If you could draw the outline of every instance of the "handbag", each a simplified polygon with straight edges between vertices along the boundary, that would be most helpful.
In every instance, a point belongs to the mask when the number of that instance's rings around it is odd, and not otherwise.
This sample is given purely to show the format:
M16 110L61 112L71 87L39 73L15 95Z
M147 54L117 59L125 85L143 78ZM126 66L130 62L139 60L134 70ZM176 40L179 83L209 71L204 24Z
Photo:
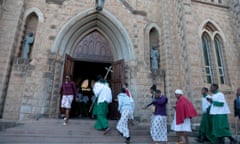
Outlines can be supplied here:
M155 110L155 105L151 105L151 110L154 114Z

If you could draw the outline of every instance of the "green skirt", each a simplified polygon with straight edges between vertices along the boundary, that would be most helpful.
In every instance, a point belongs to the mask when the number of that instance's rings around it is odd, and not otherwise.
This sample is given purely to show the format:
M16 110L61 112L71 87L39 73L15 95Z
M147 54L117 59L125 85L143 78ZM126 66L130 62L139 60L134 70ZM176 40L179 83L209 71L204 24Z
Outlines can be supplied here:
M103 130L107 128L108 128L108 122L107 118L108 110L108 103L106 102L101 102L103 103L99 103L94 106L96 106L95 109L95 113L97 116L97 120L94 127L95 127L95 129L99 130Z
M227 114L223 114L221 115L212 115L212 134L216 137L220 138L221 137L225 137L232 136L231 132L230 131L229 125L228 118Z
M218 140L219 138L231 136L231 133L229 127L228 118L226 114L221 114L223 115L208 115L209 124L209 128L207 128L206 136L211 143L218 144Z
M202 118L200 124L198 135L198 137L204 136L205 137L207 132L210 130L208 130L209 126L209 115L207 113L203 113Z

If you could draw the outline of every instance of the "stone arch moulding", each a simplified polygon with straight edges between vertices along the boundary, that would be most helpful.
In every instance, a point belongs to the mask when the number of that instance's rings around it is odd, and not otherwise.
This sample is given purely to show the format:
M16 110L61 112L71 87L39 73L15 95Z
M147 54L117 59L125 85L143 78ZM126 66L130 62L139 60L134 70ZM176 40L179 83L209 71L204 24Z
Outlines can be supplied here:
M217 29L218 30L218 34L219 34L225 43L226 39L226 38L222 30L218 24L214 21L210 19L207 19L205 20L200 24L199 29L199 37L201 38L202 35L204 31L204 27L206 23L207 24L209 22L214 25Z
M126 61L132 60L136 59L133 50L133 46L130 38L127 32L119 20L109 12L108 11L104 9L103 11L99 12L98 12L94 9L90 9L85 11L84 11L75 16L66 23L59 32L55 40L51 49L52 52L58 54L62 56L66 53L70 54L71 56L71 53L83 36L94 30L97 30L107 38L112 46L113 46L113 50L112 51L114 56L114 60L118 60L123 59Z
M144 32L144 38L145 40L144 45L144 49L145 55L144 62L145 66L147 66L147 62L146 61L150 60L148 59L150 58L146 57L147 53L148 50L149 52L150 39L149 34L151 29L154 28L156 29L159 35L159 39L161 35L160 27L155 23L151 23L147 25L146 26ZM160 40L159 41L160 43Z
M35 7L34 7L27 9L24 15L24 21L27 17L28 16L32 13L34 12L34 14L35 12L38 17L39 22L42 23L44 22L44 16L40 9Z

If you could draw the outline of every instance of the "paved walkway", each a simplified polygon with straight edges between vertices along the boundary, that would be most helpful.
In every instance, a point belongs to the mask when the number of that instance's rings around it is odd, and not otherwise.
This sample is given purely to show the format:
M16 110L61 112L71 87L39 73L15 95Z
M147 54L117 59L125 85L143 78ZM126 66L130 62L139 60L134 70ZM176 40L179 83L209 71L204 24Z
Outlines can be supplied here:
M70 120L69 125L63 126L63 119L40 119L38 120L34 120L22 121L18 122L16 126L2 130L0 130L0 144L75 144L79 143L84 144L124 144L125 139L121 137L115 129L117 121L112 121L114 120L109 121L109 124L112 129L107 135L103 135L103 131L98 131L93 128L95 120L84 120L76 119ZM136 123L135 126L131 126L130 130L132 138L132 143L137 144L151 144L151 138L149 134L149 124L140 123ZM175 133L170 132L168 137L169 139L169 144L175 144L177 139ZM190 137L191 144L197 144L195 137L191 136Z

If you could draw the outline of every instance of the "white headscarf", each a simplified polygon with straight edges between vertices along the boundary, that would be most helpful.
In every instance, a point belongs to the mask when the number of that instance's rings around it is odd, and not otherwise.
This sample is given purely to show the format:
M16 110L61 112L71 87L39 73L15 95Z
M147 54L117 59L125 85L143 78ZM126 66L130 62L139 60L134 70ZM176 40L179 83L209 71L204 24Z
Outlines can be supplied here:
M183 91L180 89L176 89L175 92L175 94L178 94L183 95Z

